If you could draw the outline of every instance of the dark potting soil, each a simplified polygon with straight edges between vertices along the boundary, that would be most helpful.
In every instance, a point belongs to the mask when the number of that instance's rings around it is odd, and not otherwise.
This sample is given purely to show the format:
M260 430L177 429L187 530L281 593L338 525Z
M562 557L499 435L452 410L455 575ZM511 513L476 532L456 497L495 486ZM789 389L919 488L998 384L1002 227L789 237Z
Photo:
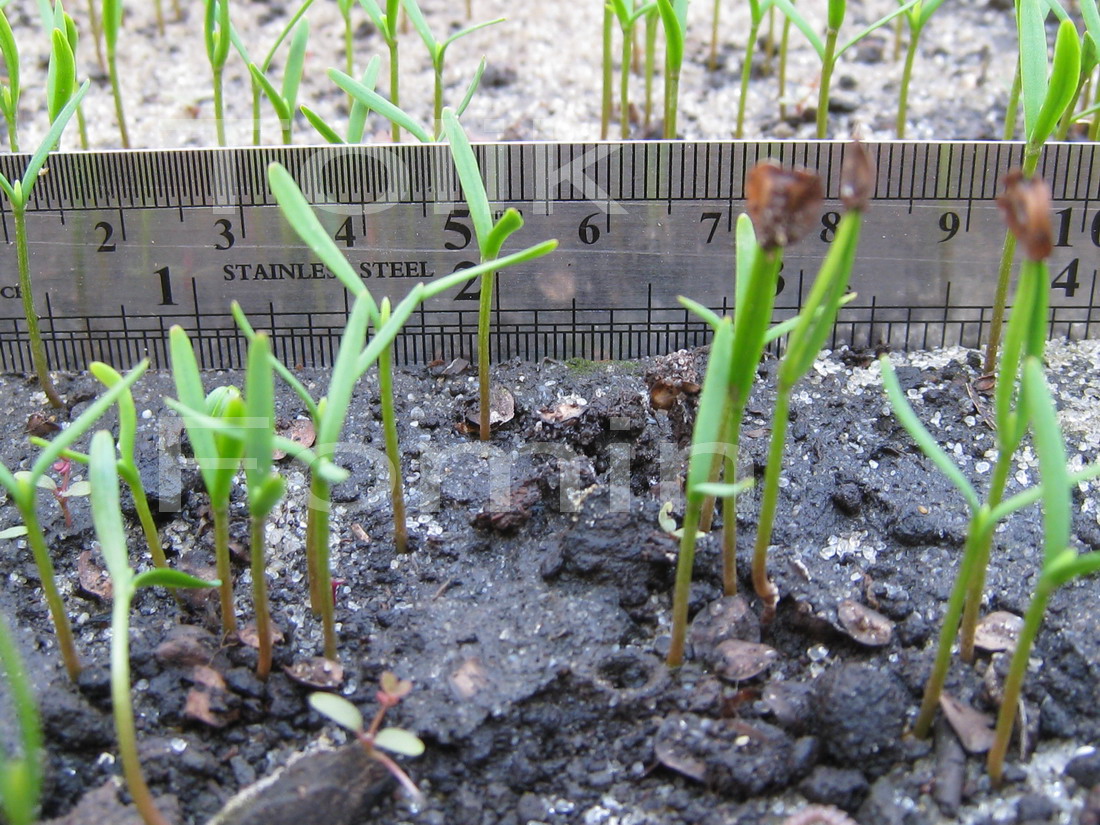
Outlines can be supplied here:
M476 391L475 371L418 366L396 376L412 553L393 551L376 376L358 386L338 457L353 475L334 490L333 560L344 694L370 716L379 675L388 669L416 687L386 721L418 731L428 750L404 765L427 797L417 809L342 731L309 709L308 692L283 670L321 654L319 624L309 611L302 548L307 481L300 467L284 462L289 490L268 527L270 588L276 622L285 636L266 684L253 676L254 649L220 635L216 596L142 592L132 612L132 676L143 768L164 809L187 823L209 822L234 794L292 761L292 767L217 819L221 823L408 821L436 825L555 823L778 823L810 802L842 808L861 823L1072 822L1100 777L1099 757L1078 748L1100 739L1098 606L1100 577L1073 583L1054 595L1025 689L1027 761L1014 749L1006 789L991 792L981 756L967 755L946 723L926 743L908 737L968 524L962 498L919 452L891 414L872 354L843 351L821 359L794 398L770 571L782 595L775 623L763 629L747 575L760 491L743 495L739 508L741 597L721 598L717 532L700 540L691 602L695 620L687 664L677 672L663 666L677 543L658 523L664 502L679 516L684 462L706 351L632 363L507 363L494 368L495 380L514 396L514 415L482 446L463 422ZM64 675L29 549L21 539L2 542L0 608L13 622L40 702L49 752L43 815L78 822L126 822L110 780L118 776L108 686L110 604L80 590L78 564L100 564L86 499L71 499L72 527L44 491L41 511L86 670L75 687ZM137 384L140 459L146 484L162 510L162 535L172 564L212 576L212 533L208 509L179 419L162 402L175 394L169 374L155 372ZM900 380L922 419L980 490L989 476L993 440L975 352L957 350L894 356ZM1098 460L1098 342L1068 345L1051 344L1051 370L1074 463ZM985 609L1023 614L1039 569L1043 529L1037 505L1014 516L996 534ZM29 415L49 412L32 383L0 377L0 450L9 469L27 469L36 453L23 432ZM981 653L975 666L954 663L946 689L960 703L992 716L1008 654ZM741 474L763 477L776 361L765 360L744 428ZM233 537L239 620L250 622L247 516L240 485L234 492ZM1076 546L1100 550L1096 484L1074 491ZM57 423L77 416L99 387L86 375L61 378L60 390L75 405ZM1008 493L1038 481L1035 456L1023 449ZM150 561L131 512L131 546L140 567ZM305 413L286 391L278 403L286 422ZM18 523L14 507L0 498L0 528ZM206 386L243 381L240 374L206 374ZM304 372L315 395L323 394L327 375ZM653 384L661 386L662 411L650 405Z

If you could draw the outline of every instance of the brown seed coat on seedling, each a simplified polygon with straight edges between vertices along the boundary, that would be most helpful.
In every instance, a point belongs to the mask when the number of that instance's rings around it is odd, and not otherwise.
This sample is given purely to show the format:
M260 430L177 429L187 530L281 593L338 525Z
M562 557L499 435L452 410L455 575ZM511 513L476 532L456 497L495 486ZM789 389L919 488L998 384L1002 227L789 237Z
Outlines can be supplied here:
M748 213L756 231L758 242L763 249L770 251L786 246L800 239L817 223L824 195L821 180L816 174L804 169L786 169L770 158L753 167L748 174L745 186Z
M1029 260L1040 261L1049 257L1053 249L1053 233L1050 220L1050 190L1039 174L1027 179L1020 170L1013 170L1006 175L1003 182L1005 191L996 198L1006 223L1024 249Z
M845 207L850 210L866 210L874 194L876 182L876 168L870 157L859 140L854 140L846 149L841 173L840 196Z

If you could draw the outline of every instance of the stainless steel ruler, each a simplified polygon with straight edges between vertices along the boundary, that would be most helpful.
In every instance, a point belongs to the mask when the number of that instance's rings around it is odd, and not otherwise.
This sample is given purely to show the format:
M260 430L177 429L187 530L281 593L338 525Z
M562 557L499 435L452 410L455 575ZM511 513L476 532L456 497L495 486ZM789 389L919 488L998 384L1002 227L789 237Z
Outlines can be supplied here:
M36 298L52 367L78 369L97 358L123 368L145 355L166 366L166 331L175 323L190 330L205 368L240 367L245 352L228 312L230 300L239 300L257 328L271 331L278 354L292 366L323 366L331 363L349 306L346 293L289 229L266 186L266 166L275 159L288 167L374 295L400 298L418 281L437 277L476 260L476 243L446 146L409 145L177 150L56 154L35 188L27 222ZM476 146L490 197L498 207L518 207L527 222L506 250L558 237L558 252L500 276L493 321L493 357L630 359L706 342L708 330L675 301L680 294L727 311L733 290L733 225L743 206L745 172L765 156L819 170L828 195L817 229L788 251L775 318L796 313L829 246L839 214L838 191L843 142L629 142L591 144L505 143ZM1022 161L1021 143L886 142L868 144L878 168L877 190L867 218L852 283L859 297L841 312L832 344L905 348L979 343L986 331L1004 228L994 201L1003 174ZM1057 250L1052 262L1051 333L1081 337L1100 334L1100 144L1049 145L1039 168L1052 187ZM398 358L408 363L473 355L477 308L475 285L436 298L411 318L397 344ZM29 370L10 209L0 205L0 370ZM0 170L12 178L22 172L26 156L0 156Z

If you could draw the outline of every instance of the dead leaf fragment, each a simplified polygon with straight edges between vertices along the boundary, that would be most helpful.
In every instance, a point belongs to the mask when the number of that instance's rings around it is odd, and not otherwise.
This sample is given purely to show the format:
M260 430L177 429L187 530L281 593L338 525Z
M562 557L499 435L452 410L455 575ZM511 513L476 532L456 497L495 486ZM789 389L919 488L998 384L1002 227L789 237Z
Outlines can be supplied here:
M193 625L176 625L170 630L167 638L155 650L155 657L163 663L183 666L205 664L212 658L218 646L218 640L208 631L201 627Z
M300 418L289 422L279 421L276 428L277 434L287 438L305 448L312 447L316 440L316 432L312 421L307 418ZM275 449L272 454L274 460L278 461L283 459L288 455L284 450Z
M570 395L559 399L549 407L538 411L539 416L544 422L552 424L560 424L577 419L583 414L588 405L587 400L576 395Z
M882 614L854 600L844 600L838 604L837 613L840 624L852 639L864 645L872 647L884 646L891 641L894 627L894 622Z
M100 567L93 558L92 552L85 550L78 557L78 577L82 592L89 596L102 601L109 601L113 595L113 588L109 575L106 570Z
M1005 611L994 611L979 621L975 631L974 643L977 648L989 652L1014 651L1025 621L1015 614Z
M716 660L715 667L717 674L728 681L739 682L754 678L769 668L779 657L778 651L767 645L735 639L728 639L715 646L714 653Z
M484 667L477 657L467 658L450 676L449 680L452 686L462 699L470 699L477 693L489 686L490 682Z
M661 724L654 744L657 760L666 767L696 781L703 782L706 776L706 762L692 754L689 743L692 738L700 735L688 717L671 716Z
M994 742L993 718L987 714L978 711L947 693L941 693L940 704L945 716L958 738L962 746L968 753L977 754L987 752Z
M192 669L190 679L194 685L188 692L184 710L185 716L208 726L220 729L237 718L237 712L227 704L230 697L224 678L218 671L208 666L200 665Z
M505 388L494 384L490 389L490 408L489 419L491 427L496 427L509 422L514 418L515 410L514 396ZM467 421L476 426L480 424L480 408L475 404L469 408L466 417Z
M252 623L239 630L238 635L239 640L245 645L254 649L259 649L259 637L256 625ZM269 628L269 636L273 645L281 644L284 640L284 635L280 629L272 623Z
M61 428L56 422L56 416L50 416L48 417L39 413L32 413L28 418L25 430L27 434L41 438L45 438L61 430Z
M298 662L283 668L289 678L305 686L323 690L335 690L344 680L344 670L340 662L317 656Z

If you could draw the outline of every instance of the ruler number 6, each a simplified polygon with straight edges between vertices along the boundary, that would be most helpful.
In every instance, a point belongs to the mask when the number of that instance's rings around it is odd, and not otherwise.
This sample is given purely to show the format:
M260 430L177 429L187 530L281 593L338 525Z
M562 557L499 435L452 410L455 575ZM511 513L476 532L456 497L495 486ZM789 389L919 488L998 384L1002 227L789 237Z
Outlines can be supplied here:
M583 245L593 245L598 242L601 236L601 231L599 227L592 223L593 218L598 218L602 213L596 212L585 217L580 223L578 229L578 236ZM605 231L610 231L610 213L606 213L606 220Z

